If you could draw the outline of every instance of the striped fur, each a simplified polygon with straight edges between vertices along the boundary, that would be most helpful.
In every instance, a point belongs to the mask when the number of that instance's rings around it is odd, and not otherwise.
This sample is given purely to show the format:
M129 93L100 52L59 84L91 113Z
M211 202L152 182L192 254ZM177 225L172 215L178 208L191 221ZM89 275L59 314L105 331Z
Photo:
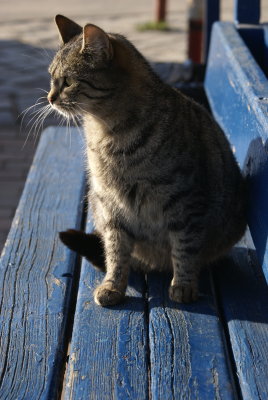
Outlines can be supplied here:
M152 270L174 270L169 293L171 299L181 302L196 300L198 295L198 275L201 267L215 260L229 250L243 235L246 226L245 211L245 184L226 138L207 111L190 99L165 84L157 77L143 57L130 42L120 35L108 34L93 25L87 25L79 30L76 24L62 16L57 16L56 21L62 36L63 45L56 55L50 67L52 79L51 95L56 99L53 105L59 112L76 115L81 114L84 122L90 188L89 199L93 212L95 226L102 240L105 256L106 275L103 282L95 291L95 301L103 306L115 304L123 300L128 278L129 267L134 259L141 261L145 271ZM75 247L83 255L80 245ZM89 254L89 248L83 252Z

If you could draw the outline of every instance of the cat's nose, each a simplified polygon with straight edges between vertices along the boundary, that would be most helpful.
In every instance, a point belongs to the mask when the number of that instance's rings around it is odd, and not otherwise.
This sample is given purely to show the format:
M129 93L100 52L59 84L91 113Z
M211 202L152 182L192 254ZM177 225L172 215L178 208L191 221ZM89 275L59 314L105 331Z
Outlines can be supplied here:
M57 97L58 96L54 93L49 93L47 97L48 100L50 104L52 104L56 101Z

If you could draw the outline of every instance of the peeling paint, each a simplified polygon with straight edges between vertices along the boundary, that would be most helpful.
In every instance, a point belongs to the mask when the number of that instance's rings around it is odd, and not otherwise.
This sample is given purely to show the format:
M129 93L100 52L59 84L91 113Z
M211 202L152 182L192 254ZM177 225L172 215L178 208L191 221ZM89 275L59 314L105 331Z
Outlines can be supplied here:
M20 221L20 216L17 216L14 221L13 223L16 225L18 225Z
M69 369L68 380L66 386L70 388L72 388L75 380L78 376L78 371L76 370L74 370L74 364L77 360L76 358L76 354L75 352L71 354L69 360ZM73 392L71 389L71 393Z
M217 400L221 400L221 398L219 386L219 377L217 369L214 366L211 370L213 379L213 383L215 390L215 399Z
M52 280L54 284L55 283L57 286L61 287L62 283L58 278L54 277L53 278Z
M90 301L86 301L84 304L84 309L87 310L90 308L91 301L90 303Z
M58 278L52 275L50 279L48 281L48 297L51 298L53 293L55 289L59 288L61 289L63 294L64 294L66 287L66 283L62 281ZM55 286L56 284L56 288Z

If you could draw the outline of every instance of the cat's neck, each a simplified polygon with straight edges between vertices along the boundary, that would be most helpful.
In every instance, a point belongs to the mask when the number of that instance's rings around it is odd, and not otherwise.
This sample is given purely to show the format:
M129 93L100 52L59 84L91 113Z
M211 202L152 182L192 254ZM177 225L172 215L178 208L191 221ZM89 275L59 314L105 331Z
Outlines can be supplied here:
M128 130L134 127L138 129L147 118L152 119L152 112L157 119L163 112L163 108L174 108L174 102L176 102L178 98L174 94L173 90L164 84L156 87L152 86L143 91L132 93L131 97L132 101L130 103L128 98L124 99L123 95L115 101L115 107L107 108L103 107L100 111L84 114L83 119L84 123L85 133L89 133L94 132L94 136L99 139L105 136L110 136L116 140L121 140L124 134L128 135Z
M93 136L94 133L94 137L99 140L103 137L112 135L113 130L112 126L108 123L111 121L107 121L99 116L97 116L93 114L88 113L86 114L85 114L83 118L85 135L86 135L86 139L91 139L89 138Z

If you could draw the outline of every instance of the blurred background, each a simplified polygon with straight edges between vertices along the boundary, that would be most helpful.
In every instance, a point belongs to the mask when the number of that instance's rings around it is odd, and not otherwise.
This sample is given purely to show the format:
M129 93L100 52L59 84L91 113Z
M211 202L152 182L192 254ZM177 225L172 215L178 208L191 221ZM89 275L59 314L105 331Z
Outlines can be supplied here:
M142 30L147 22L155 22L157 18L157 0L76 0L70 1L64 0L47 0L43 1L33 0L1 0L0 31L0 187L0 252L3 246L13 218L38 141L38 135L35 129L34 123L36 119L31 112L34 108L23 114L27 108L39 102L46 104L45 94L44 90L49 90L49 77L47 71L48 66L58 44L58 34L54 21L54 16L59 13L73 19L80 24L91 22L110 32L121 33L134 43L143 54L153 65L166 81L170 82L183 73L181 66L189 57L188 40L188 33L191 1L181 0L166 0L166 24L169 29L149 30ZM222 0L221 9L221 19L232 21L233 0ZM263 0L262 15L262 20L268 20L268 0ZM58 120L54 117L48 117L43 126L58 124Z

